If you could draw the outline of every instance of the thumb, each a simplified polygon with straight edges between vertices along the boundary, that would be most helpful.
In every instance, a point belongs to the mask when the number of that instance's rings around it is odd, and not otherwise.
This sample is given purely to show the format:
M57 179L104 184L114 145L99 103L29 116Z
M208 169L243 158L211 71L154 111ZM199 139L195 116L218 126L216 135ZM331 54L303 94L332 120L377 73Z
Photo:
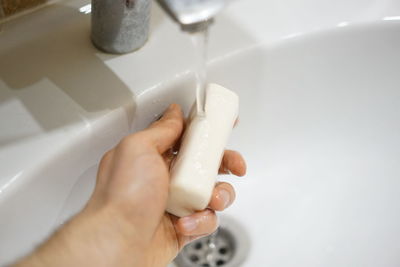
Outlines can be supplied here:
M147 137L150 142L154 144L160 154L164 153L167 150L173 146L180 137L183 131L184 119L182 111L179 105L175 104L171 104L165 112L161 119L151 124L145 131Z

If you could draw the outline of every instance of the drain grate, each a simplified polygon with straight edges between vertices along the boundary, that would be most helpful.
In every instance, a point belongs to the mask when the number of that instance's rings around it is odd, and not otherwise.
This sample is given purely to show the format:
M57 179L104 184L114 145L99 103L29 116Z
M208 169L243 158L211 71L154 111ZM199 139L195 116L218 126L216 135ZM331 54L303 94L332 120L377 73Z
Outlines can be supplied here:
M221 221L221 225L218 230L213 235L199 239L187 245L178 256L175 260L175 264L179 267L238 267L240 263L242 263L248 251L248 240L247 236L241 227L235 222L233 220L223 216L220 220Z
M209 267L214 267L223 266L231 260L234 254L235 247L232 238L229 234L225 229L220 229L216 232L212 236L200 239L186 246L183 251L183 257L187 257L186 261L190 261L194 266Z

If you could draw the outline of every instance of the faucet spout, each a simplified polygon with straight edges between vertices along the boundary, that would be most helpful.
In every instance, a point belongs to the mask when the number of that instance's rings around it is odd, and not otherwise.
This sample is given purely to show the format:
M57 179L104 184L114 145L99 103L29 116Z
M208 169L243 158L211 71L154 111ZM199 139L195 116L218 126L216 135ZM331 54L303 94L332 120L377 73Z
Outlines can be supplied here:
M157 0L163 9L181 26L182 30L190 32L196 32L204 30L213 22L213 18L225 7L227 0Z
M121 54L134 51L142 47L148 38L149 30L149 24L151 4L152 0L92 0L92 18L91 39L96 47L105 52L117 54ZM181 26L182 30L193 33L206 30L212 22L214 17L220 12L229 0L157 0L163 9Z

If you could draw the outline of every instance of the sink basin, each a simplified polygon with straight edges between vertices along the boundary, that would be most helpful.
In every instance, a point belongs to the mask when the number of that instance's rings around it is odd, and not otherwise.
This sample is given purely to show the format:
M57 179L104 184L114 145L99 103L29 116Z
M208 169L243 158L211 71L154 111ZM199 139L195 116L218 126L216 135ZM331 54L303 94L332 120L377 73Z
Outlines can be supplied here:
M391 22L337 29L327 32L294 39L289 42L272 45L260 45L212 62L209 67L210 79L239 93L241 101L240 123L232 137L230 147L240 150L247 158L249 171L246 179L223 179L235 183L238 194L237 203L225 213L245 227L250 235L251 247L247 260L243 266L354 266L396 266L400 264L398 240L400 236L400 196L399 192L400 184L400 77L398 73L400 66L400 22ZM143 94L137 98L137 107L134 126L135 131L143 128L170 103L176 101L187 108L190 103L191 95L187 88L191 79L190 75L174 80L169 84ZM94 184L95 169L85 180L77 185L72 205L64 209L64 219L81 207L85 201L77 203L77 199L86 199Z
M391 16L377 22L374 16L371 21L360 23L341 22L335 27L301 30L283 30L261 38L262 26L246 37L242 34L235 44L223 43L226 36L237 38L237 32L228 32L231 20L223 19L216 26L216 32L228 34L211 44L211 60L209 66L209 80L238 92L241 102L240 122L233 134L229 147L241 151L248 160L248 176L244 179L220 177L235 184L238 201L225 213L247 229L251 245L248 255L242 267L267 266L285 267L292 266L349 266L354 267L399 266L400 211L400 89L400 17ZM193 78L184 59L179 58L176 65L168 69L166 51L158 52L163 40L165 49L172 49L167 41L175 41L173 25L165 21L153 30L155 36L143 50L126 56L116 57L98 53L85 38L88 28L88 17L81 15L73 22L60 25L63 35L46 34L39 42L31 42L27 52L20 47L16 47L17 61L13 66L13 57L0 53L0 105L0 121L6 130L0 136L0 161L4 162L0 184L0 264L10 261L28 251L82 207L92 191L99 158L124 135L144 128L172 102L180 103L186 112L193 101ZM50 55L41 66L23 65L21 79L10 72L28 59L38 60L41 49L55 43L55 47L45 52ZM88 71L82 82L65 75L72 73L77 76L75 57L87 62ZM66 63L67 70L52 68L54 55L60 55L59 61ZM145 64L147 55L157 55L163 62L153 65ZM27 124L14 124L2 119L10 117L15 121L24 116ZM126 70L127 66L135 70L145 69L137 77ZM99 76L107 77L107 85L92 80ZM41 106L41 100L50 105L53 114ZM241 9L233 7L228 15L236 16ZM13 136L13 129L26 129L21 135ZM243 25L243 32L254 23L250 19ZM70 17L71 8L60 11ZM115 95L108 90L107 86L114 87Z
M239 92L241 99L241 122L232 139L232 146L242 151L248 159L249 172L246 180L238 182L238 203L227 213L233 216L250 231L252 248L245 266L399 266L400 262L398 240L400 236L400 163L400 77L398 73L400 66L400 23L393 22L337 30L303 38L273 47L261 46L214 64L211 69L211 79Z
M239 222L248 230L251 241L251 249L244 266L314 266L399 266L400 211L400 77L398 73L400 66L400 22L382 23L335 29L319 34L295 38L289 42L272 45L260 45L215 61L210 66L210 79L239 93L241 101L240 124L234 132L230 146L243 152L248 161L248 174L246 179L226 179L236 184L237 202L226 213ZM176 84L139 97L137 111L140 118L149 121L145 114L158 113L160 109L149 110L150 101L165 99L166 103L185 93L177 80Z

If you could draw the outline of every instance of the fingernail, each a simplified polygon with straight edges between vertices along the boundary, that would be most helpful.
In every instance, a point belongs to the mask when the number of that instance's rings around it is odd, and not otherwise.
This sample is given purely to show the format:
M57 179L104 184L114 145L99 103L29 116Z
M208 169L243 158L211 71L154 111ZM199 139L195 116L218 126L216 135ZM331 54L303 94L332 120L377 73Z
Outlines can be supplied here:
M194 231L197 227L198 225L197 220L190 217L184 217L186 218L182 218L181 221L183 227L186 231L190 232Z
M219 196L222 201L225 208L230 204L230 195L228 191L226 190L222 190L219 192Z

